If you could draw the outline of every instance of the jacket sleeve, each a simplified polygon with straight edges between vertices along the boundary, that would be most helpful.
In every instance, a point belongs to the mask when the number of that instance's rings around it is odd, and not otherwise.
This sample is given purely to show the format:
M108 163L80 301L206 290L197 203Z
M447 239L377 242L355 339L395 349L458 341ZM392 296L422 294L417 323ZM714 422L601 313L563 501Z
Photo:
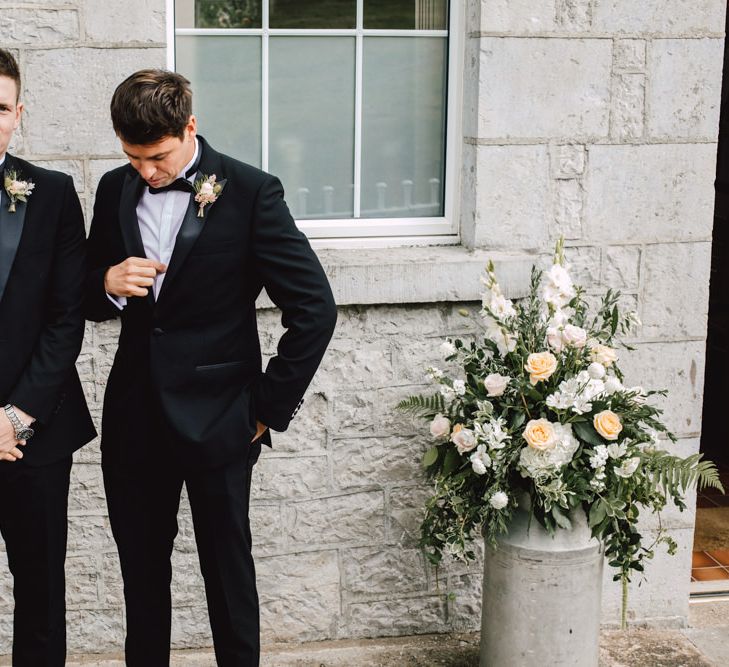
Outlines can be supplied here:
M281 311L281 323L286 330L278 344L277 353L269 362L256 387L254 395L256 418L276 431L285 431L318 367L334 331L337 315L336 307L326 275L306 237L296 226L283 199L283 187L277 178L269 175L259 190L255 203L252 235L254 264L268 295Z
M46 304L45 322L29 362L9 396L9 402L43 423L49 420L59 401L62 388L73 368L81 348L84 332L84 321L82 307L86 267L85 258L85 232L82 211L71 177L66 177L62 196L61 219L58 226Z
M110 301L104 287L104 279L107 269L115 263L112 253L109 235L111 225L108 218L117 212L110 213L110 208L107 203L109 196L108 177L104 176L99 183L97 190L89 237L87 243L88 265L88 272L85 284L85 295L83 308L86 319L99 322L115 318L120 315L121 310Z

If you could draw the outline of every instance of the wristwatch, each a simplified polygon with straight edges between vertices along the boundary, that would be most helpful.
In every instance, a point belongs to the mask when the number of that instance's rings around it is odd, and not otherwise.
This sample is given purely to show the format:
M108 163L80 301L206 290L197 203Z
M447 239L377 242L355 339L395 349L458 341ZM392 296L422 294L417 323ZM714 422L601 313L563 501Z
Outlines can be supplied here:
M9 404L4 406L4 410L15 431L15 436L16 440L29 440L34 434L34 430L29 425L25 425L18 417L12 405Z

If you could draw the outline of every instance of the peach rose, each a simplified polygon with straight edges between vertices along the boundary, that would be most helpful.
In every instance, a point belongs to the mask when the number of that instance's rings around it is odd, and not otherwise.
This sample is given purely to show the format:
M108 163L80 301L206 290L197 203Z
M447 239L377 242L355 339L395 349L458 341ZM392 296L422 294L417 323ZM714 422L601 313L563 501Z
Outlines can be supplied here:
M593 424L596 430L601 436L607 440L617 440L618 437L623 427L618 415L608 409L594 415Z
M537 382L546 380L555 372L557 365L557 358L550 352L542 352L538 353L533 353L528 356L525 368L530 375L530 383L536 386Z
M530 420L527 424L523 433L523 437L531 448L541 451L545 451L553 449L557 443L557 437L552 425L548 420L543 419Z
M600 363L606 367L610 367L617 359L617 353L613 348L599 343L594 343L590 345L590 354L591 360Z

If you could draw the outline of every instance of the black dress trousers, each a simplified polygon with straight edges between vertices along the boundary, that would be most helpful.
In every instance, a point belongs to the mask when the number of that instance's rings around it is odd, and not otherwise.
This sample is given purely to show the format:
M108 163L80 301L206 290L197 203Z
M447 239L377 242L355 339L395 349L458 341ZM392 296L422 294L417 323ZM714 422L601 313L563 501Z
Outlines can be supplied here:
M259 663L259 611L248 513L252 470L261 450L260 439L252 444L242 443L240 455L232 461L211 469L197 465L195 461L180 461L170 430L161 426L155 451L139 452L136 466L127 452L123 463L116 459L103 462L104 480L112 531L117 544L124 584L127 624L125 648L126 662L130 667L162 667L169 664L171 629L171 556L178 529L177 517L182 486L186 485L191 509L200 565L204 580L217 664L222 667L257 667Z
M13 577L14 610L13 665L25 667L64 667L66 654L65 598L65 583L64 572L67 537L67 508L70 472L72 460L70 455L57 462L41 466L29 466L22 459L14 462L0 461L0 531L5 541L9 568Z

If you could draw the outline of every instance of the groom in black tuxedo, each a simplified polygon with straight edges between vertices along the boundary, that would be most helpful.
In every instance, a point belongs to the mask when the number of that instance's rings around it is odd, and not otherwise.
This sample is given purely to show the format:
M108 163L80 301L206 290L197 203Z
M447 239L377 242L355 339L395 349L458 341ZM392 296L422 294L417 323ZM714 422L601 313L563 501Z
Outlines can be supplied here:
M111 526L119 550L127 613L126 664L160 666L169 664L171 556L182 484L187 486L218 665L252 667L259 664L259 614L248 516L251 473L262 443L270 445L269 427L281 432L288 427L321 360L335 327L336 309L326 276L307 240L297 228L283 200L283 189L277 178L215 151L197 132L189 82L179 74L158 70L140 70L116 89L111 104L112 123L130 163L104 175L99 183L88 245L90 270L86 298L87 317L99 321L121 316L120 343L107 385L102 424L102 461ZM281 311L285 333L263 373L254 304L263 287Z
M20 100L20 72L12 54L0 48L0 267L0 531L4 540L14 588L13 664L25 667L45 666L62 667L65 662L65 587L64 570L67 528L67 503L72 452L96 437L75 366L84 333L83 305L85 278L85 233L81 208L71 177L57 172L45 170L7 153L9 142L20 122L23 106Z

